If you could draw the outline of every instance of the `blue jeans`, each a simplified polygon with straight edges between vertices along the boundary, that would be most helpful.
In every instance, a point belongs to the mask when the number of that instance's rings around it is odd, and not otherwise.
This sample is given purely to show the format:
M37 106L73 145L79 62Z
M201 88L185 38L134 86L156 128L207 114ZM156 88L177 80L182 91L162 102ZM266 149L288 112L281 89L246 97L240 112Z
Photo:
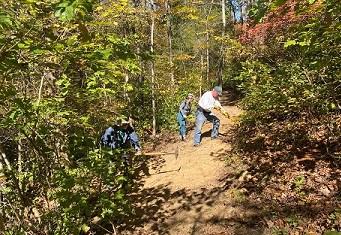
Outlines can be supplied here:
M210 113L200 111L196 111L196 124L194 132L194 145L198 145L200 143L201 139L201 131L202 127L206 120L207 120L213 123L213 127L211 131L211 138L214 138L218 136L219 132L220 120L215 116Z
M177 117L179 125L179 133L181 136L185 136L186 134L186 120L182 115L180 112L178 112Z

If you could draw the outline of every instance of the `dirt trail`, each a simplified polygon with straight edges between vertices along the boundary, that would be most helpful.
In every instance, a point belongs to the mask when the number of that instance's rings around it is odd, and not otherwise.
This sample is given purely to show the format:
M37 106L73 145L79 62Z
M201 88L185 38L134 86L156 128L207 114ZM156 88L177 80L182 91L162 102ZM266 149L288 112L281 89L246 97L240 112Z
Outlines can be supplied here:
M172 152L178 147L180 151L178 159L171 155L155 158L149 162L149 175L143 176L141 181L139 190L135 193L134 205L138 209L136 220L130 223L130 230L124 234L174 234L178 235L197 234L260 234L240 223L235 219L241 212L231 204L230 194L224 189L224 183L222 180L227 170L225 162L226 156L231 147L228 141L227 133L232 124L231 119L226 118L220 114L217 114L221 121L220 128L220 138L212 140L210 138L210 131L212 127L212 123L206 122L203 127L202 134L202 140L199 147L193 147L193 129L189 131L188 140L184 142L179 140L170 141L166 146L160 146L158 149L163 151ZM241 111L235 106L224 106L232 118L236 116L240 115Z
M201 143L199 147L193 147L193 130L190 131L186 141L176 141L176 143L170 143L161 150L172 153L177 148L179 148L179 155L178 160L171 156L167 156L163 157L164 163L158 168L151 172L151 176L145 179L145 188L151 188L161 184L168 185L169 188L173 190L182 190L180 189L193 190L203 188L209 189L213 187L217 186L217 180L224 170L225 165L222 159L224 157L224 153L230 149L230 146L225 138L228 130L231 125L231 120L219 114L216 115L221 119L220 130L220 138L212 140L210 138L210 131L212 127L212 123L208 122L205 123L202 130L203 136ZM224 107L234 116L238 111L236 107L230 106L232 107ZM177 171L180 167L182 168L178 171Z

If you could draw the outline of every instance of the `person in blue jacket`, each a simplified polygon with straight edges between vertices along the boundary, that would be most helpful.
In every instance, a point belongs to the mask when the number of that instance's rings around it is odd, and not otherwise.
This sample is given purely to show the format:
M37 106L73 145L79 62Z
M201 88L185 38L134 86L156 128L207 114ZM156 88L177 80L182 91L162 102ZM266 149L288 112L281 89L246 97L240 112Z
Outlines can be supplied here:
M186 138L187 131L186 126L186 121L188 116L191 112L191 103L194 99L194 95L190 93L191 94L188 94L185 100L183 100L179 107L179 111L177 115L177 117L179 125L179 132L180 138L183 142Z
M102 136L101 135L100 145L110 148L113 150L118 149L126 150L128 151L123 151L122 157L123 169L123 176L125 176L125 181L123 181L122 186L123 189L128 190L131 188L132 177L130 168L133 166L133 155L141 155L141 148L138 137L132 126L133 119L129 118L125 118L123 119L119 119L116 124L111 126L107 128ZM127 150L132 148L136 151L134 154ZM108 185L108 190L111 190L114 186Z
M110 147L112 150L117 149L127 149L131 148L131 147L135 149L136 153L135 155L141 154L141 148L138 137L132 126L132 119L130 118L123 118L125 119L121 119L117 122L118 123L107 128L102 136L100 141L102 146Z

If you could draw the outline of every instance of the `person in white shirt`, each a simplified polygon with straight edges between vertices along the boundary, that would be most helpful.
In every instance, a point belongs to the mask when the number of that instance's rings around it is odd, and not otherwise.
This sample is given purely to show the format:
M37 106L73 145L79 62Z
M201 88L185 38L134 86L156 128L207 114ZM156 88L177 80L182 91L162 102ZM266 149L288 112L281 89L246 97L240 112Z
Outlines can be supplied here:
M199 146L201 139L201 131L202 127L206 120L207 120L213 123L213 127L211 133L211 139L218 137L219 131L220 122L219 118L216 117L212 111L215 108L219 110L222 110L223 114L227 114L228 115L227 113L223 108L218 100L218 96L222 95L222 87L220 86L214 86L213 90L205 92L201 97L198 103L198 108L196 112L196 124L194 132L194 146Z

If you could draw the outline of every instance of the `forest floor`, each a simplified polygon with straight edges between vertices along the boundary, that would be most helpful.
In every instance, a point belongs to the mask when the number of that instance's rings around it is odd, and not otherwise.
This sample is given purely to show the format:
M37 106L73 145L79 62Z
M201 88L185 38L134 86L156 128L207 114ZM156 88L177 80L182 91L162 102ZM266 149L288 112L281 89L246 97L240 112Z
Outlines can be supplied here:
M339 189L339 180L335 180L327 185L321 183L337 178L340 172L328 173L329 168L322 162L319 170L325 172L318 178L321 188L314 190L315 194L303 195L303 187L309 185L309 174L316 176L316 172L304 171L304 168L296 169L297 161L282 164L281 175L273 176L255 172L235 155L231 153L230 131L233 125L233 120L243 112L234 105L223 105L232 117L228 119L218 113L221 122L220 127L220 138L211 140L210 135L212 123L206 122L203 127L201 144L197 147L193 147L193 123L190 129L187 141L180 141L176 133L161 136L158 142L154 144L154 151L174 152L179 148L179 156L169 155L149 157L144 171L140 171L139 179L131 199L131 203L135 209L135 216L131 217L125 225L125 230L120 233L125 235L138 234L168 234L172 235L217 234L299 234L315 235L320 234L328 228L341 229L341 220L340 201L336 200ZM335 177L327 179L326 173ZM245 182L251 183L252 187L247 187ZM270 172L272 165L267 165ZM264 185L264 180L267 176L266 185Z

